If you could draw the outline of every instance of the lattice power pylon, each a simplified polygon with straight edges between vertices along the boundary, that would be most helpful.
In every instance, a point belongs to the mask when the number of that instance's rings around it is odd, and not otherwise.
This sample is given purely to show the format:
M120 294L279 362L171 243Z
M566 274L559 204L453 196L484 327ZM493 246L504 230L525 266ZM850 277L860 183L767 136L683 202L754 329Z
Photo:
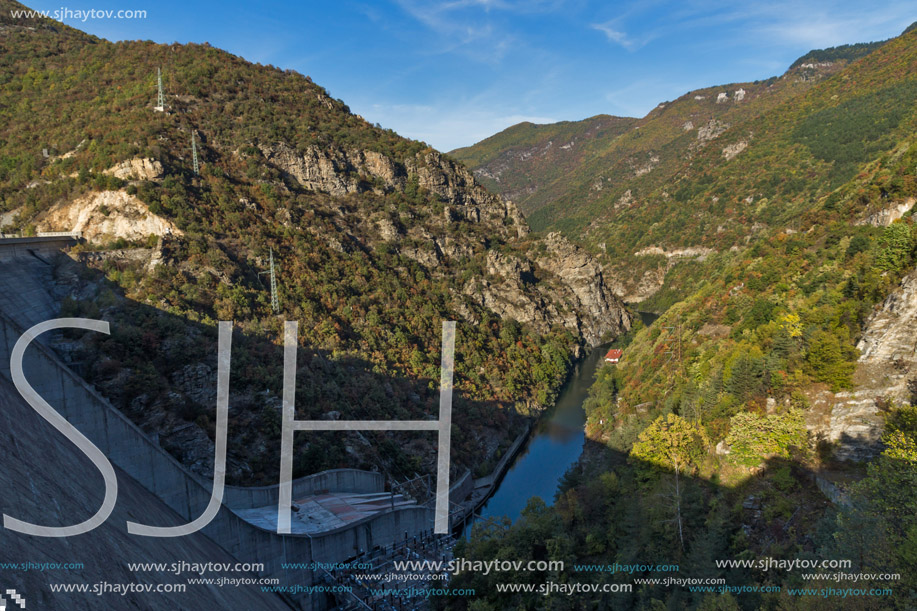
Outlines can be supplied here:
M261 272L261 274L268 273L270 274L271 306L274 313L280 313L280 308L279 297L277 287L277 283L272 248L270 249L269 266L269 272Z
M270 276L271 298L271 305L274 312L278 313L280 310L279 298L277 289L277 285L272 248L270 254Z
M194 174L197 175L199 174L199 163L197 151L196 140L196 130L192 130L192 136L191 140L192 146L193 168Z
M163 88L162 81L161 68L157 68L157 76L158 90L157 105L153 107L155 111L164 112L165 110L165 104Z

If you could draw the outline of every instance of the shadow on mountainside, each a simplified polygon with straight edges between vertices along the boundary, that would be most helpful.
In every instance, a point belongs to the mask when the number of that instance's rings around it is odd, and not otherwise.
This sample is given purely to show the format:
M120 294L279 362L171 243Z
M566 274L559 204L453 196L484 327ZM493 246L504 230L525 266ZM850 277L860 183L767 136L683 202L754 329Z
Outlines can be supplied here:
M451 587L474 588L477 596L438 599L436 608L485 610L492 609L701 609L705 610L802 609L912 609L915 597L915 559L910 542L916 529L913 515L902 521L899 511L917 506L917 494L914 461L884 455L869 467L866 479L842 491L797 457L765 459L757 469L741 469L724 459L712 479L685 471L678 473L634 458L587 439L581 461L568 472L550 508L541 498L532 498L516 524L494 518L476 524L471 537L456 548L456 556L476 560L563 560L564 570L465 572L452 580ZM899 573L900 579L850 577L866 573L874 575ZM845 565L787 564L787 562L850 561ZM506 584L524 584L519 591L506 590ZM560 588L581 588L574 593Z
M0 305L23 328L54 317L80 317L109 321L111 335L69 330L43 340L73 369L183 464L206 479L212 477L215 422L217 343L216 328L125 298L118 287L99 271L62 255L0 262L5 271L0 286L3 292L31 289L31 295L44 292L41 307L29 309L0 296ZM280 421L283 357L282 318L272 318L257 336L234 329L231 365L227 483L233 485L268 485L277 483L281 436ZM365 360L344 354L332 354L299 346L296 397L296 419L387 420L438 419L438 365L429 377L412 380ZM388 481L435 473L436 451L434 434L426 432L321 432L296 435L294 454L294 478L330 468L343 467L382 470ZM468 400L458 379L453 412L452 453L452 481L468 469L481 471L491 468L525 425L525 419L504 403ZM438 364L440 346L428 346L430 360ZM462 359L461 324L457 334L456 360Z

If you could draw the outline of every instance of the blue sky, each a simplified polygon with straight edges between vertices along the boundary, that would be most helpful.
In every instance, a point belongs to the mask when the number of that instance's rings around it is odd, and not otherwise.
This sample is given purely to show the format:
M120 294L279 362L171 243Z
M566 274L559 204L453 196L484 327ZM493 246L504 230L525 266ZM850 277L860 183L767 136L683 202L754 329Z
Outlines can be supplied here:
M897 35L917 17L914 0L868 3L860 1L812 2L721 0L594 2L583 0L432 0L281 2L104 0L26 1L34 9L146 9L146 20L95 19L64 22L110 40L150 39L159 42L208 42L254 62L293 69L308 75L367 119L444 150L469 145L520 121L546 122L580 119L601 113L641 117L657 104L696 88L759 79L782 73L793 60L813 48L884 39Z

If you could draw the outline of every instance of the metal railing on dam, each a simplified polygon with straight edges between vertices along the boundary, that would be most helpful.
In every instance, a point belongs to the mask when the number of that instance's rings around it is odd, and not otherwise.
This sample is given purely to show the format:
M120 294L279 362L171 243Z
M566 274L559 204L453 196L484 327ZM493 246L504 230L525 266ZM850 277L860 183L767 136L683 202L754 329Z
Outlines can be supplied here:
M37 251L40 252L55 253L61 249L72 245L81 239L81 233L64 232L58 233L44 233L37 236L23 236L16 234L0 234L0 260L28 256Z

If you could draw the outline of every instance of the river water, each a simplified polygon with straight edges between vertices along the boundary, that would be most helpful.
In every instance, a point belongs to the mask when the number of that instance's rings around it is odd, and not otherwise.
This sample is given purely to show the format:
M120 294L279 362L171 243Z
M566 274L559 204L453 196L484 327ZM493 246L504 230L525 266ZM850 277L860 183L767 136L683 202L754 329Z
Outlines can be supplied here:
M584 426L586 417L583 406L597 366L603 363L603 358L608 349L607 345L595 349L578 365L563 388L552 410L536 424L525 447L519 453L494 494L479 511L479 518L508 515L515 522L531 497L539 495L548 505L552 504L559 481L564 474L580 457L585 439Z
M578 460L582 452L585 439L584 428L586 417L583 405L593 381L596 369L604 364L604 358L609 346L607 344L596 348L578 365L563 388L552 410L539 421L532 432L526 445L516 458L493 495L479 511L475 519L508 515L515 522L531 497L538 496L551 506L560 480L568 469ZM656 313L638 312L643 322L647 327L659 317Z

